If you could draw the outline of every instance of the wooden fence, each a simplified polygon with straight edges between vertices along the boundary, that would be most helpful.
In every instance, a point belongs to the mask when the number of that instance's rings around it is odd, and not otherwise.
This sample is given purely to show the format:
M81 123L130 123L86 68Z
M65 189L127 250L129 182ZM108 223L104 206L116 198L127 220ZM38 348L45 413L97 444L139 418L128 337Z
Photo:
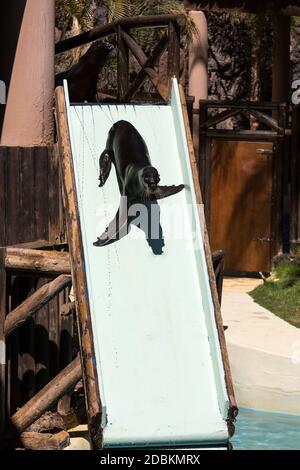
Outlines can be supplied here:
M45 240L55 243L64 241L65 233L60 198L58 160L54 153L53 147L35 147L31 148L11 147L0 147L0 246L14 245L20 243L31 242L35 240Z

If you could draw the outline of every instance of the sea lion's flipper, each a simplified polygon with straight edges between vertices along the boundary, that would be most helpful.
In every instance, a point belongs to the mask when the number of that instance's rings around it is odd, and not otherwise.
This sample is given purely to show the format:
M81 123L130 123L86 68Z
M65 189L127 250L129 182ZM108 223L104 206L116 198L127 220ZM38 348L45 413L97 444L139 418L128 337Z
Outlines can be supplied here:
M183 184L179 185L163 186L158 186L154 192L153 194L156 199L162 199L173 195L181 191L186 186Z
M102 187L105 183L110 173L112 164L110 152L106 150L104 150L100 156L99 161L99 167L100 171L99 180L100 180L99 187Z
M119 240L128 234L128 225L129 227L128 218L128 211L127 196L121 196L120 206L113 220L109 224L103 234L98 237L96 242L93 243L94 246L105 246L115 242L115 241Z

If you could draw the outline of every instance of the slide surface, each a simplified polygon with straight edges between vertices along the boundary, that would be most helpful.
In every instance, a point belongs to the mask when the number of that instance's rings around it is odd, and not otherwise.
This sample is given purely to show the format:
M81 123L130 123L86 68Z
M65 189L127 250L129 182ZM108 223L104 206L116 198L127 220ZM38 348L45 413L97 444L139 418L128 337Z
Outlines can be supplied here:
M174 78L171 103L167 105L119 105L93 104L73 105L68 103L66 83L65 90L76 186L83 243L88 292L100 393L104 411L103 446L107 448L118 447L178 447L226 446L228 435L226 420L229 404L206 264L201 229L195 195L177 83ZM164 240L163 254L155 256L142 231L134 225L127 236L107 246L96 247L92 244L103 232L115 215L120 203L120 193L114 166L104 186L100 188L98 159L105 147L107 136L112 124L123 119L134 125L147 144L152 164L159 170L162 185L185 184L185 189L172 196L158 201Z

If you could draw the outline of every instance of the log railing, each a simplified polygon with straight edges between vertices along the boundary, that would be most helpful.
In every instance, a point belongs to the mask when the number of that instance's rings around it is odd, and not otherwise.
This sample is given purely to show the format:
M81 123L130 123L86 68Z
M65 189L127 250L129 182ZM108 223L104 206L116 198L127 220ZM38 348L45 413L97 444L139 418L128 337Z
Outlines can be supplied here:
M186 23L186 19L184 15L159 15L155 16L141 16L121 19L117 21L103 25L73 37L64 40L57 43L55 49L56 55L77 47L82 46L91 42L108 36L115 35L116 39L111 40L116 43L118 51L117 58L117 77L118 89L117 91L118 101L124 102L132 100L134 98L146 79L150 80L160 96L165 102L168 98L170 93L170 80L172 76L176 76L179 80L180 68L180 32ZM161 28L166 30L154 47L151 54L147 56L141 47L129 32L138 28ZM168 55L168 62L167 79L166 83L161 81L155 68L157 65L161 56L167 49ZM130 85L129 70L130 53L134 56L141 68L134 80Z
M39 418L73 388L81 377L81 367L79 357L72 362L72 344L68 340L68 347L71 351L65 351L66 345L62 344L67 360L61 367L67 366L54 379L48 383L10 417L5 402L6 390L12 386L7 370L6 357L6 342L11 335L19 330L22 325L46 306L55 298L62 295L71 286L72 282L69 253L58 250L66 247L62 245L53 250L44 240L36 243L0 248L0 445L5 446L9 442L19 442L27 448L59 449L69 443L68 433L64 432L56 434L39 435L38 433L24 432L28 427ZM21 303L9 311L7 287L12 276L22 276L22 280L33 276L37 279L46 278L51 279L37 289ZM72 323L72 319L67 319L68 325L64 325L66 317L73 314L75 309L74 303L61 304L60 315L64 318L61 322L65 329ZM49 314L55 314L55 309L49 308ZM53 319L49 317L49 329ZM40 341L45 341L43 334Z

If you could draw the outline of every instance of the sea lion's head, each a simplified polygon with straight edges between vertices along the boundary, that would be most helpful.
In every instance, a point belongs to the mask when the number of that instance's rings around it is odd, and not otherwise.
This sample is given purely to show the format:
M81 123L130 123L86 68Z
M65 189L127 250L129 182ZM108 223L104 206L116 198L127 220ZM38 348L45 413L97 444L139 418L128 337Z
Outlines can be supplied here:
M160 181L160 177L158 172L157 169L151 166L148 166L143 169L142 175L142 179L144 184L147 190L148 189L154 191L157 187Z

